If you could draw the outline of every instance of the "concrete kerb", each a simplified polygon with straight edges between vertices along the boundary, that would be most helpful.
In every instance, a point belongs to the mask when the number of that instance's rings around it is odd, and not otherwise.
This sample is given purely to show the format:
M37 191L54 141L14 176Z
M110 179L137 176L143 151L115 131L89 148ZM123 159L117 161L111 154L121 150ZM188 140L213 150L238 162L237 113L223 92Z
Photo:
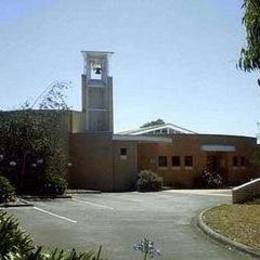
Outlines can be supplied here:
M23 201L28 200L38 200L53 199L70 199L73 197L70 195L57 195L53 196L47 195L38 196L30 195L25 195L21 196L21 199L25 200Z
M18 198L18 202L12 203L13 202L0 204L0 208L4 208L19 207L32 207L35 205L31 203L30 203L27 201L21 198Z
M206 208L208 209L204 209L202 212L201 211L197 217L197 227L198 227L207 235L213 239L221 243L226 246L229 246L238 250L244 253L246 253L253 257L260 258L260 250L256 249L234 241L218 233L213 230L207 225L205 223L203 220L203 217L206 212L213 208Z
M66 194L99 194L102 192L98 190L93 190L79 189L68 189L66 192Z

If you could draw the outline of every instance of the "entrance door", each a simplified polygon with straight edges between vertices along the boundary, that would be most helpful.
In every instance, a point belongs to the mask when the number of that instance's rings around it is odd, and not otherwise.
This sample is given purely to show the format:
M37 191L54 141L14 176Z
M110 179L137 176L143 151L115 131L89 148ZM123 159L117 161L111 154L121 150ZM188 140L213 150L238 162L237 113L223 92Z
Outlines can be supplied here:
M207 157L207 167L210 171L214 173L219 174L223 177L224 181L227 179L228 172L227 157L226 153L222 152L208 152Z

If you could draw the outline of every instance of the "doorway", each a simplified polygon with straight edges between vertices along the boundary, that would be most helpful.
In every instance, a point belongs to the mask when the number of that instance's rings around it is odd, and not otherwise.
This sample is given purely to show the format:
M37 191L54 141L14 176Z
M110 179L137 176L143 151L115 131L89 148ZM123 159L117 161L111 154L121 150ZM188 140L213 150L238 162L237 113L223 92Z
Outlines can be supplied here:
M213 173L218 174L223 177L224 182L226 179L227 181L228 171L228 166L227 153L221 152L208 152L207 155L207 167L209 171Z

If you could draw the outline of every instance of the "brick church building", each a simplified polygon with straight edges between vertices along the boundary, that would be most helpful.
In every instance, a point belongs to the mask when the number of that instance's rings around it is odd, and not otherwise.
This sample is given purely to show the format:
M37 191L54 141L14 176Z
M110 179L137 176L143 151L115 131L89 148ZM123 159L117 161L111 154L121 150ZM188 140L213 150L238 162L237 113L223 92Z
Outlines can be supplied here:
M257 147L256 138L240 136L199 134L173 124L165 124L123 132L115 134L113 130L113 80L109 72L109 57L114 53L108 52L82 51L84 62L84 71L82 77L82 111L69 111L67 115L69 140L69 151L72 164L68 174L68 180L71 187L78 188L98 189L104 191L124 191L133 188L140 170L149 169L161 176L166 186L193 187L197 179L205 168L209 166L221 173L226 184L235 184L244 182L257 176L257 172L249 162Z

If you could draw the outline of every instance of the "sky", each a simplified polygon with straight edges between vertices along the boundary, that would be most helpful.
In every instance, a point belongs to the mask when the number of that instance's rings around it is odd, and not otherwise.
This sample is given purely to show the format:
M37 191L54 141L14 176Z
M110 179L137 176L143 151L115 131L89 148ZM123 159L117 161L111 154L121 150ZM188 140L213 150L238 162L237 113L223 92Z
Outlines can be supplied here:
M241 47L245 46L245 32L241 22L243 12L241 8L242 0L202 0L198 1L190 0L72 0L0 0L0 109L17 109L27 100L34 100L52 81L71 81L71 89L67 91L69 105L76 110L81 110L81 75L83 71L83 60L80 50L97 50L114 51L110 69L114 84L114 123L116 132L136 128L146 122L159 118L200 133L226 134L255 136L257 132L257 121L260 121L260 89L256 84L257 73L245 73L235 68Z

